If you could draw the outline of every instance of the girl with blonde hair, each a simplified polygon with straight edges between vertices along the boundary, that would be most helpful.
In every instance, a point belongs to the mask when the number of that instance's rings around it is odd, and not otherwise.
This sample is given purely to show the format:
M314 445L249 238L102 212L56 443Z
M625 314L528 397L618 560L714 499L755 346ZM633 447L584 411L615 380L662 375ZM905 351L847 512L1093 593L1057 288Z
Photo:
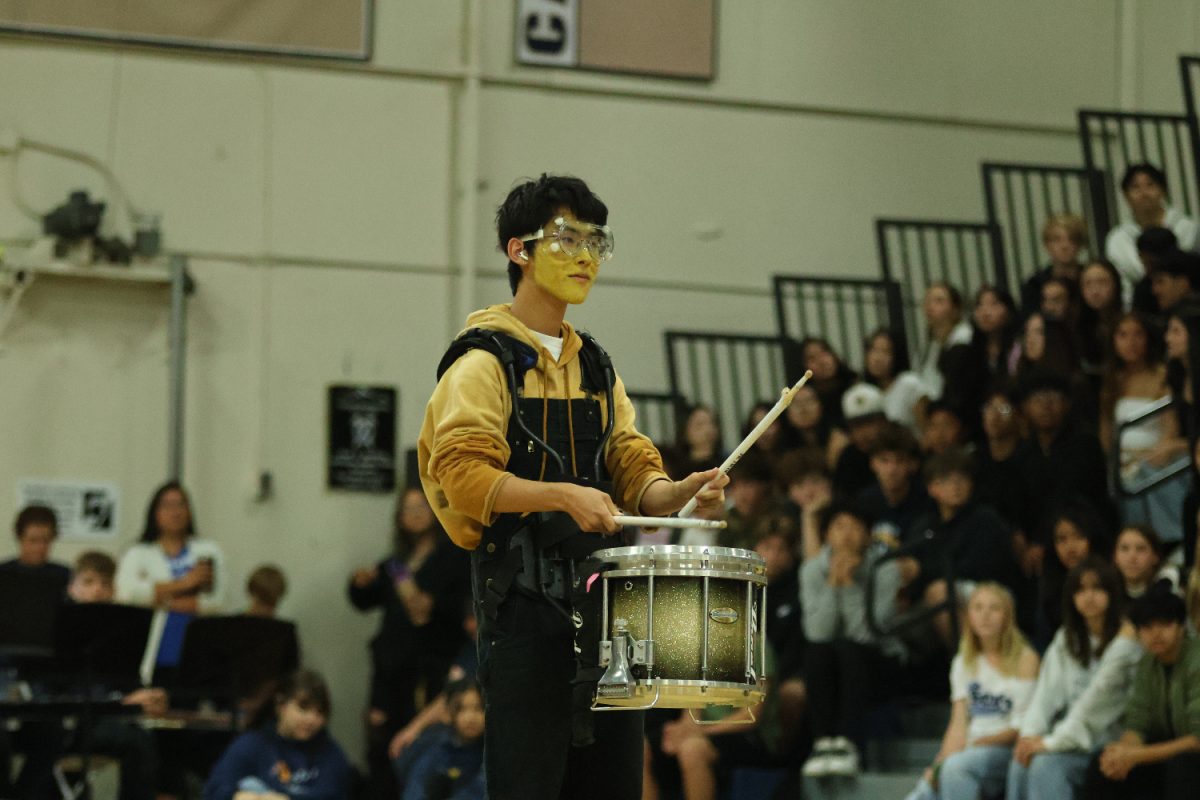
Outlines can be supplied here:
M967 603L966 621L958 652L951 666L952 713L939 753L907 800L936 800L1000 795L1003 791L1007 769L1026 708L1032 695L1040 661L1015 623L1015 604L1008 590L996 582L982 582L974 588Z

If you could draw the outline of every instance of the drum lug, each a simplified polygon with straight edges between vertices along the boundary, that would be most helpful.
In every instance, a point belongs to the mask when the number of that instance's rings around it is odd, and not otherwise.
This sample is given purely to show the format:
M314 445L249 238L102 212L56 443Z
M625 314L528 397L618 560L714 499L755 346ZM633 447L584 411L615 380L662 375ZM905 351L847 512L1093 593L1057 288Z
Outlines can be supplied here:
M650 667L654 664L654 640L638 640L633 643L633 652L630 662L633 665L642 665Z

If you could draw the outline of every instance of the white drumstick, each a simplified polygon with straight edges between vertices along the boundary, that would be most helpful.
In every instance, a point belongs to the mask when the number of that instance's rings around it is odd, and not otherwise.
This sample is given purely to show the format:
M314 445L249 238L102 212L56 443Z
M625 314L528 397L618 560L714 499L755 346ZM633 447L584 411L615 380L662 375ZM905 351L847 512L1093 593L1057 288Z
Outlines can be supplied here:
M780 399L764 416L719 467L721 474L728 474L732 468L791 403L799 389L813 376L811 370L807 370L794 386L782 390ZM697 505L697 501L694 497L678 512L680 517L686 517L694 511Z
M727 527L727 523L722 520L695 519L667 517L654 517L623 515L614 515L613 519L617 524L625 526L682 528L705 529L723 529Z

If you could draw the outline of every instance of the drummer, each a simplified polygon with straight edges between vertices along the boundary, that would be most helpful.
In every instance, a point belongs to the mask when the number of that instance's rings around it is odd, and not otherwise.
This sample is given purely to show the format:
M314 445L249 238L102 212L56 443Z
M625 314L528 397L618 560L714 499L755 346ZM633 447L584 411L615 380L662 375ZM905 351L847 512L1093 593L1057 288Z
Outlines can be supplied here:
M427 407L418 446L421 481L435 511L452 541L470 551L479 624L480 676L486 703L485 767L490 800L549 800L561 797L635 800L642 795L642 716L641 712L593 713L571 696L576 673L574 627L562 610L569 597L556 596L528 576L523 557L550 553L541 545L553 541L557 558L541 560L542 569L563 569L563 560L623 541L602 537L620 532L613 518L619 506L632 514L664 517L697 496L697 516L720 517L727 478L714 468L671 482L654 445L634 428L634 409L600 345L564 321L567 305L583 303L614 246L605 204L578 178L543 175L512 190L496 214L499 247L506 254L513 301L474 312L439 367L439 382ZM605 438L610 409L614 418Z

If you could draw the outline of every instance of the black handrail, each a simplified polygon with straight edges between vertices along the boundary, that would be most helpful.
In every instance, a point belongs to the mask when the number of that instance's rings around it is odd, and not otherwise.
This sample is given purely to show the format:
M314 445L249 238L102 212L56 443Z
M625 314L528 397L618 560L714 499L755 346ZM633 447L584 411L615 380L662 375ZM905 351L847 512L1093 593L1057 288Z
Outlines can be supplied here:
M876 328L887 327L897 338L900 346L907 350L903 303L899 285L894 281L877 279L775 274L773 278L776 317L779 335L785 339L799 341L812 334L828 340L841 359L857 370L863 366L863 340L865 335Z
M671 391L692 403L702 403L714 408L721 423L724 447L729 450L736 442L740 424L754 404L761 400L775 401L784 387L797 380L802 369L796 342L776 336L696 331L666 331L664 337Z
M887 550L870 563L864 595L867 626L875 636L881 638L891 637L925 622L940 613L948 612L951 622L951 641L957 641L960 635L957 592L953 561L947 549L943 576L947 586L946 599L934 606L922 607L897 616L892 625L886 628L875 618L874 603L876 588L876 577L880 568L889 561L905 557L912 557L929 547L944 535L932 528L927 528L918 540Z
M1174 463L1165 467L1148 480L1135 482L1133 489L1128 489L1121 477L1121 452L1120 445L1122 432L1149 419L1171 411L1176 405L1176 401L1170 397L1165 397L1150 406L1143 412L1115 426L1109 453L1109 464L1110 478L1114 491L1122 497L1129 498L1139 497L1160 485L1172 479L1190 468L1190 449ZM1187 435L1181 431L1181 436Z
M1119 182L1126 168L1132 163L1149 162L1162 169L1168 180L1173 203L1190 215L1194 215L1200 205L1197 201L1197 182L1200 178L1193 149L1196 140L1191 122L1187 115L1091 109L1079 109L1078 124L1086 169L1100 171L1105 177L1106 200L1112 215L1111 223L1115 225L1119 217Z
M1189 128L1195 173L1196 185L1200 188L1200 112L1197 107L1197 96L1200 85L1200 56L1185 56L1180 56L1180 65L1186 112Z
M1102 257L1104 240L1110 226L1102 173L1084 167L1006 162L982 162L981 169L985 204L988 222L1000 231L1005 263L1010 284L1007 288L1018 298L1022 283L1046 262L1043 251L1041 229L1047 217L1056 213L1078 213L1088 224L1090 254Z
M909 353L919 352L926 335L918 309L926 288L936 281L944 281L969 296L984 284L1009 285L1000 233L992 223L896 218L880 218L875 221L878 252L883 279L899 283L903 299Z

